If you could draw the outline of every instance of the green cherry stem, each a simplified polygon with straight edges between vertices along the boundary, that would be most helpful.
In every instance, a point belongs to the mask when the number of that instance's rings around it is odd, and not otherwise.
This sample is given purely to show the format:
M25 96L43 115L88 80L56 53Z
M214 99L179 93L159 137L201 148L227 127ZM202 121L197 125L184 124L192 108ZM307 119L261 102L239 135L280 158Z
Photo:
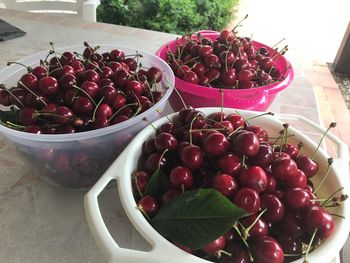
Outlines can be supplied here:
M320 188L328 176L330 171L330 168L333 162L333 158L330 158L327 160L328 164L326 173L318 185L313 192L315 195L316 193Z
M334 122L332 122L327 129L323 134L318 145L317 146L317 147L312 155L311 160L313 160L314 159L319 148L323 140L330 129L336 127L336 123Z

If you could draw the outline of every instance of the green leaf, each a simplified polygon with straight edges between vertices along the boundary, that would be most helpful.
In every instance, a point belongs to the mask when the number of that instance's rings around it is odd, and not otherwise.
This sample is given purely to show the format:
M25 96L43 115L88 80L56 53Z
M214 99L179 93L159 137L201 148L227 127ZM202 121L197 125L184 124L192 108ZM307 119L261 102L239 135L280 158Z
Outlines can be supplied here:
M145 192L144 194L159 198L161 197L161 195L169 189L169 181L166 174L160 169L157 169L153 174L150 179L146 187Z
M170 202L163 205L155 216L151 221L152 226L161 234L171 241L181 244L192 249L199 249L203 247L228 231L238 219L248 214L246 211L234 205L230 200L214 189L198 189L186 192Z
M17 123L17 113L14 111L4 111L0 110L0 120L5 126L7 121L14 123Z

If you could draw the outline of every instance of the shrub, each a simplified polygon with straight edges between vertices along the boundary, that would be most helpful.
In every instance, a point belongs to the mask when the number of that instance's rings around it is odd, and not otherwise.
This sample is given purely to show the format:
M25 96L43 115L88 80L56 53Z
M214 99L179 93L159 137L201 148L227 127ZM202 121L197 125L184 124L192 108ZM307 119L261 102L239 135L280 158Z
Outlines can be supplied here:
M221 0L219 1L207 0L144 0L140 1L132 0L101 0L101 3L97 10L97 20L103 22L153 30L183 35L202 29L220 30L228 24L233 18L233 7L236 0Z

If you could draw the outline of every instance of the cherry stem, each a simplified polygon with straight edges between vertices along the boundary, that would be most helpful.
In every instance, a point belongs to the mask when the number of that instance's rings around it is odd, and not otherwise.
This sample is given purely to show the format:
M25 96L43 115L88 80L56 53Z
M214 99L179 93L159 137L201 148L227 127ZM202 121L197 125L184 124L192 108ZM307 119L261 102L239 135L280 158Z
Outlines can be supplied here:
M258 221L261 217L267 210L267 208L263 209L265 210L262 210L256 218L251 224L251 225L246 228L241 224L240 225L243 229L244 230L244 234L243 236L246 240L249 236L249 232L251 229Z
M4 89L21 105L21 108L24 108L25 107L21 101L8 89Z
M338 214L330 213L330 215L340 218L345 219L345 216L340 215Z
M157 128L152 124L154 123L151 123L146 117L142 119L144 121L148 123L149 123L149 124L157 133Z
M166 80L170 86L172 86L175 92L176 92L180 99L185 109L187 109L188 108L186 104L181 95L175 86L174 86L167 80Z
M220 250L218 251L217 251L215 255L217 258L221 258L222 255L220 254L224 254L230 257L232 256L232 253L230 253L224 250Z
M189 137L191 146L193 144L192 141L192 137L193 127L192 129L193 125L193 124L195 120L197 117L194 117L191 121L189 130L190 134L190 139Z
M21 81L19 81L19 84L23 86L25 89L31 93L37 98L46 106L47 104L43 99L30 89Z
M57 58L57 61L61 69L62 68L64 67L62 65L59 58L58 57L54 47L54 43L52 42L48 43L52 46L52 49L54 53L56 58Z
M233 226L233 228L237 233L246 247L247 249L250 262L253 262L254 260L252 254L251 254L249 246L246 240L247 239L244 239L236 223Z
M227 140L228 139L235 133L240 130L244 128L243 126L240 126L238 127L227 136Z
M4 124L6 125L4 126L7 126L11 128L13 128L17 130L22 130L26 127L24 126L13 123L9 121L6 121L6 123L4 123L0 120L1 123Z
M13 64L16 64L22 66L26 68L28 72L31 72L32 70L32 68L23 64L24 63L16 62L7 62L7 66L9 66Z
M221 121L223 121L223 112L224 98L224 93L223 89L218 90L220 91L221 99L221 115L220 113L221 117L220 115Z
M140 188L139 187L138 183L138 179L136 175L136 171L133 171L132 178L134 178L137 190L140 196L143 197L143 193L142 193Z
M71 86L79 90L80 91L82 91L94 104L96 108L97 104L96 103L91 96L83 89L74 84Z
M324 182L329 174L330 170L330 168L333 162L333 158L329 158L328 160L328 164L326 173L318 185L313 192L315 195L316 193Z
M313 233L309 243L307 247L306 253L305 254L303 263L308 263L308 262L307 258L311 248L313 242L315 237L318 230L316 227Z
M257 115L251 117L246 119L246 121L249 121L255 118L257 118L265 115L269 115L274 116L274 113L272 112L267 112Z
M138 210L146 217L149 222L151 220L147 213L146 213L141 205L137 205Z
M95 121L95 116L98 108L105 98L106 97L102 97L98 103L95 107L94 112L93 110L92 120Z
M171 123L172 122L167 115L163 113L160 109L156 109L157 113L164 117Z
M128 107L132 106L136 106L139 104L135 103L129 103L131 104L127 104L117 110L108 120L109 121L110 121L122 110ZM146 117L145 119L147 120Z
M160 170L161 162L165 154L168 150L169 149L165 149L161 155L159 161L157 169L158 172Z
M319 148L321 144L321 143L330 129L336 127L336 123L334 122L332 122L322 136L317 147L314 152L311 158L312 161L314 159Z
M329 202L332 201L333 197L338 193L344 189L345 188L341 187L333 193L320 205L322 207L328 205Z
M246 19L248 18L248 14L246 14L246 16L242 19L239 21L238 22L233 28L231 31L232 33L236 33L235 29L239 27L240 26L242 26L240 24Z
M199 58L199 56L195 57L194 57L184 63L186 66L186 64L195 60Z

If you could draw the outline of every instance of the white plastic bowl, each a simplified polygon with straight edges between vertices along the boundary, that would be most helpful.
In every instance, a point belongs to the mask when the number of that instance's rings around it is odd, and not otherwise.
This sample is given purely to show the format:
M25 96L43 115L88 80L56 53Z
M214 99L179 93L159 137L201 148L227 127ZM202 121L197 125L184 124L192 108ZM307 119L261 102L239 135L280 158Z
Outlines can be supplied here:
M110 263L132 263L136 262L151 263L179 263L201 263L210 262L183 251L161 236L148 222L138 209L133 194L131 180L132 173L137 167L137 161L140 156L143 142L154 135L154 128L149 126L140 132L86 195L84 200L87 219L91 232L103 254ZM139 232L152 246L152 250L148 252L132 250L119 247L112 237L103 220L97 200L98 196L110 181L115 179L118 181L118 191L123 207L131 222ZM348 200L331 212L344 216L346 219L335 218L335 233L327 239L316 249L310 253L308 258L310 263L329 262L336 257L347 239L350 228L348 221L350 217L350 206ZM343 193L350 193L350 187L348 163L349 158L347 145L329 132L326 136L338 147L338 154L333 163L329 176L318 193L318 197L327 197L341 187L344 187ZM264 116L253 119L249 123L260 125L265 128L270 135L277 134L282 128L282 124L290 120L299 121L306 125L316 129L323 134L325 130L316 124L303 117L296 115L276 115L274 116ZM304 141L303 152L310 154L317 148L316 144L303 134L291 126L288 133L296 135L288 141L295 143ZM313 177L312 181L317 184L327 169L327 154L320 148L315 160L319 163L319 174ZM207 115L219 111L219 108L198 108ZM257 114L257 112L239 110L246 119ZM165 117L153 123L153 126L158 127L169 120ZM223 112L230 113L237 110L225 108ZM171 120L177 117L177 112L168 116ZM302 258L294 262L303 263ZM282 123L279 118L283 119Z
M101 53L117 49L124 51L126 55L135 54L136 51L144 56L139 60L144 67L156 66L162 70L163 76L161 83L164 91L164 96L156 104L146 111L121 123L100 129L72 134L46 135L48 134L33 134L11 129L0 124L0 133L13 143L19 153L28 160L31 165L36 168L41 178L50 183L69 188L80 188L87 189L97 180L132 139L137 133L151 122L162 116L156 111L163 112L166 106L167 101L173 89L174 81L174 76L172 71L168 65L162 60L154 55L131 47L126 47L115 45L99 45ZM60 171L56 165L59 159L58 155L67 155L69 160L72 153L80 153L82 152L87 153L91 159L91 167L83 172L75 170L65 171ZM5 84L8 88L15 86L21 75L26 73L26 68L14 64L0 70L0 83ZM18 61L25 65L33 67L39 65L40 59L44 59L49 51L44 51L32 55ZM84 45L60 48L55 51L62 53L65 51L76 51L82 53L84 49ZM1 111L6 109L0 106ZM91 46L97 46L97 44L91 44ZM145 117L148 121L144 121Z

